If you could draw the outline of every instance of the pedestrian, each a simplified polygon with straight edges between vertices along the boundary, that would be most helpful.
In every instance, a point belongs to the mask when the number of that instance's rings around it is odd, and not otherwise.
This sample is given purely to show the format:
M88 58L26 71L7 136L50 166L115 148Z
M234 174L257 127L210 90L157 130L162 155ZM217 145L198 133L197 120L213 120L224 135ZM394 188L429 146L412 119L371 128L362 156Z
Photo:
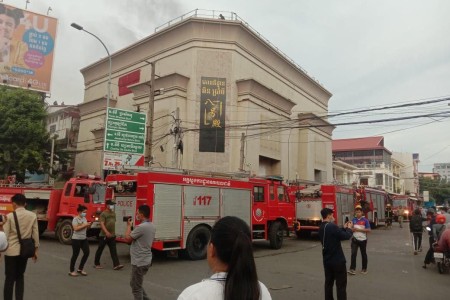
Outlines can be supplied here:
M412 232L413 239L414 255L417 255L419 251L421 251L422 238L423 226L422 227L423 220L421 212L419 208L416 208L409 224L411 234Z
M393 213L392 211L391 204L388 203L386 206L385 213L386 224L385 224L387 228L391 228L392 226Z
M100 263L101 256L106 245L108 246L113 263L113 270L121 270L124 266L120 264L119 259L117 253L116 240L115 229L116 219L116 215L114 211L115 203L110 200L106 200L106 209L101 213L100 217L100 221L101 229L98 247L95 256L95 260L94 264L96 269L103 269Z
M6 215L0 215L0 253L6 251L8 247L8 241L6 235L3 230L3 226L6 221ZM1 253L0 256L1 258Z
M325 275L325 282L324 286L325 296L325 300L333 300L333 290L334 282L336 282L336 292L338 300L343 300L347 299L346 289L347 283L347 275L346 260L342 249L341 242L343 240L349 240L352 236L352 222L350 221L345 224L344 228L340 228L334 223L333 210L325 207L321 212L322 219L323 221L319 229L319 236L322 246L323 263Z
M142 222L132 230L131 229L132 220L130 218L127 223L127 227L125 235L126 239L131 243L130 252L132 269L131 274L131 279L130 284L132 291L135 300L148 300L150 299L143 288L143 279L150 267L152 262L152 254L151 249L156 232L156 228L150 220L150 207L147 205L140 205L137 212L136 220Z
M73 253L70 262L70 270L69 275L74 277L79 275L88 276L84 269L85 264L89 256L90 252L86 231L90 227L91 223L87 221L86 217L87 207L80 204L77 209L78 216L74 217L72 222L72 226L74 231L72 235L72 249ZM75 264L80 252L80 248L84 252L78 268L75 272Z
M438 252L443 252L441 253L449 252L450 250L450 228L447 228L442 234L435 249L437 253Z
M359 247L361 253L362 259L362 267L361 274L367 274L368 259L366 250L367 246L367 234L371 230L369 221L363 216L362 208L359 205L355 207L355 216L352 221L353 225L352 232L353 230L353 236L351 240L351 263L350 270L347 272L352 275L356 275L356 260Z
M236 217L228 216L219 220L213 227L211 231L211 238L207 248L207 259L209 267L213 274L211 277L188 287L179 295L178 300L231 300L238 299L261 300L272 300L271 296L265 285L258 280L257 272L253 254L251 235L249 226L242 220Z
M399 227L402 228L403 228L403 220L404 210L402 206L400 204L398 211L398 217Z
M436 210L430 209L427 212L427 218L429 222L427 225L427 228L429 236L429 248L427 252L424 261L424 265L422 266L425 270L427 268L427 264L434 262L434 258L433 256L434 252L433 247L434 239L432 229L434 227L432 226L436 224L435 211Z
M28 259L20 256L21 245L20 245L17 231L17 227L19 228L21 239L27 239L31 238L34 240L35 250L33 261L37 262L38 256L39 240L39 236L37 218L36 214L25 209L26 201L26 197L22 194L16 194L11 198L14 211L8 214L3 228L6 236L7 236L9 246L5 253L5 269L4 300L13 300L13 293L15 290L15 298L18 300L22 300L24 297L24 274L26 270Z

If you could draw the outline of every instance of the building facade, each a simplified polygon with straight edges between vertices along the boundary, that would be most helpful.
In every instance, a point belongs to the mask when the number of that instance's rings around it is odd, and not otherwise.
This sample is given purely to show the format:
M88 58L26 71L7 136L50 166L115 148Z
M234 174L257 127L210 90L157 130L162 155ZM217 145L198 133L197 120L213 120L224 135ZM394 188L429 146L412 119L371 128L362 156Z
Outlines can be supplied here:
M441 179L448 181L446 182L450 182L450 163L435 163L433 166L433 173L435 173L439 174Z
M194 15L172 22L148 37L112 55L111 107L135 111L146 112L153 107L153 135L147 145L151 144L152 157L145 157L146 165L150 159L152 166L222 172L233 172L241 170L257 175L282 175L287 179L298 178L323 182L332 181L331 133L334 127L320 116L327 115L331 93L311 77L301 68L235 15L225 19L210 18ZM85 96L80 108L81 117L76 170L91 173L100 173L103 143L108 72L108 59L103 59L81 70L85 84ZM174 114L178 107L182 131L174 130L178 118ZM164 91L154 96L154 107L150 99L151 83L154 91ZM150 61L154 66L155 78L152 82Z
M80 113L77 106L60 104L60 105L56 102L51 105L47 106L46 111L47 111L46 126L47 130L50 134L50 138L54 140L54 147L72 153L76 151L80 121ZM54 167L55 171L66 171L74 168L75 162L75 155L71 155L72 159L69 160L67 164L63 165L58 164L57 159L54 160Z

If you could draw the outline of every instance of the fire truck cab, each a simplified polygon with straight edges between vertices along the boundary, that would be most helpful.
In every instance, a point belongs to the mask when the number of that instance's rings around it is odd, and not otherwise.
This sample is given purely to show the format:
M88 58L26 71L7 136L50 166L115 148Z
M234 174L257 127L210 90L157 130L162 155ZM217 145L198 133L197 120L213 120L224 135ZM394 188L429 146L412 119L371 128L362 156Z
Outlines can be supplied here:
M35 212L38 220L39 234L42 235L46 230L53 231L61 243L66 244L70 244L73 231L72 222L73 218L78 214L77 209L79 205L83 205L87 207L87 220L93 223L88 231L88 236L97 236L101 230L98 221L98 216L104 207L106 187L104 183L97 177L90 175L80 175L66 182L63 189L57 189L47 186L28 185L30 186L6 184L0 187L0 214L7 214L13 211L11 199L15 194L24 194L27 200L25 209Z
M223 216L236 216L248 223L252 231L253 240L269 240L271 248L278 249L282 246L284 233L291 228L294 220L294 205L289 199L285 187L280 178L252 178L230 179L221 177L205 176L176 173L151 171L138 173L134 175L125 175L121 174L109 175L106 180L108 186L113 188L113 198L116 203L116 228L117 240L125 242L124 236L127 219L132 218L134 226L140 223L135 219L137 208L141 205L145 204L150 206L151 210L150 220L156 225L156 235L153 245L154 250L167 251L177 250L182 256L194 260L206 258L206 248L210 238L210 231L215 222Z

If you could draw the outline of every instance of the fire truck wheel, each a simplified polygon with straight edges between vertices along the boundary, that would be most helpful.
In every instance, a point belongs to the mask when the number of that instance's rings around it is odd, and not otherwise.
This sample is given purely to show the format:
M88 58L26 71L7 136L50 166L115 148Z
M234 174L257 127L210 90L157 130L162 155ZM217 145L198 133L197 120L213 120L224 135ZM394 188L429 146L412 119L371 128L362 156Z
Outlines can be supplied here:
M200 225L191 230L188 237L186 244L186 248L183 253L186 258L193 260L200 260L206 258L207 246L210 239L210 230L207 226Z
M270 227L269 231L269 235L270 247L273 249L280 249L283 243L283 227L281 223L279 222L274 222Z
M73 232L72 221L69 219L67 219L63 221L58 228L58 238L60 242L60 243L68 245L72 244L71 243L71 239Z

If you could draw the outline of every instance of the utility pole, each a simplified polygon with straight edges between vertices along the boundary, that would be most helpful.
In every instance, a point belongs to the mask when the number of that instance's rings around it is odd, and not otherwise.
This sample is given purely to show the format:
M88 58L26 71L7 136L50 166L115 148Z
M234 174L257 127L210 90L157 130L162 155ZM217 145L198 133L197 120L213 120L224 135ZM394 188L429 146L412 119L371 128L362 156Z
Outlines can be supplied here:
M244 171L244 159L245 141L245 135L243 132L241 135L241 140L240 157L240 164L239 171Z
M153 157L152 158L153 135L153 130L154 108L154 101L155 79L155 62L148 62L151 66L151 80L150 85L149 102L149 106L147 114L148 127L147 138L147 149L148 165L150 168L152 163Z
M175 136L174 141L173 157L172 162L172 167L174 168L178 168L179 166L179 148L181 137L180 117L179 115L180 113L179 107L177 107L175 113L175 125L174 130L173 132Z

